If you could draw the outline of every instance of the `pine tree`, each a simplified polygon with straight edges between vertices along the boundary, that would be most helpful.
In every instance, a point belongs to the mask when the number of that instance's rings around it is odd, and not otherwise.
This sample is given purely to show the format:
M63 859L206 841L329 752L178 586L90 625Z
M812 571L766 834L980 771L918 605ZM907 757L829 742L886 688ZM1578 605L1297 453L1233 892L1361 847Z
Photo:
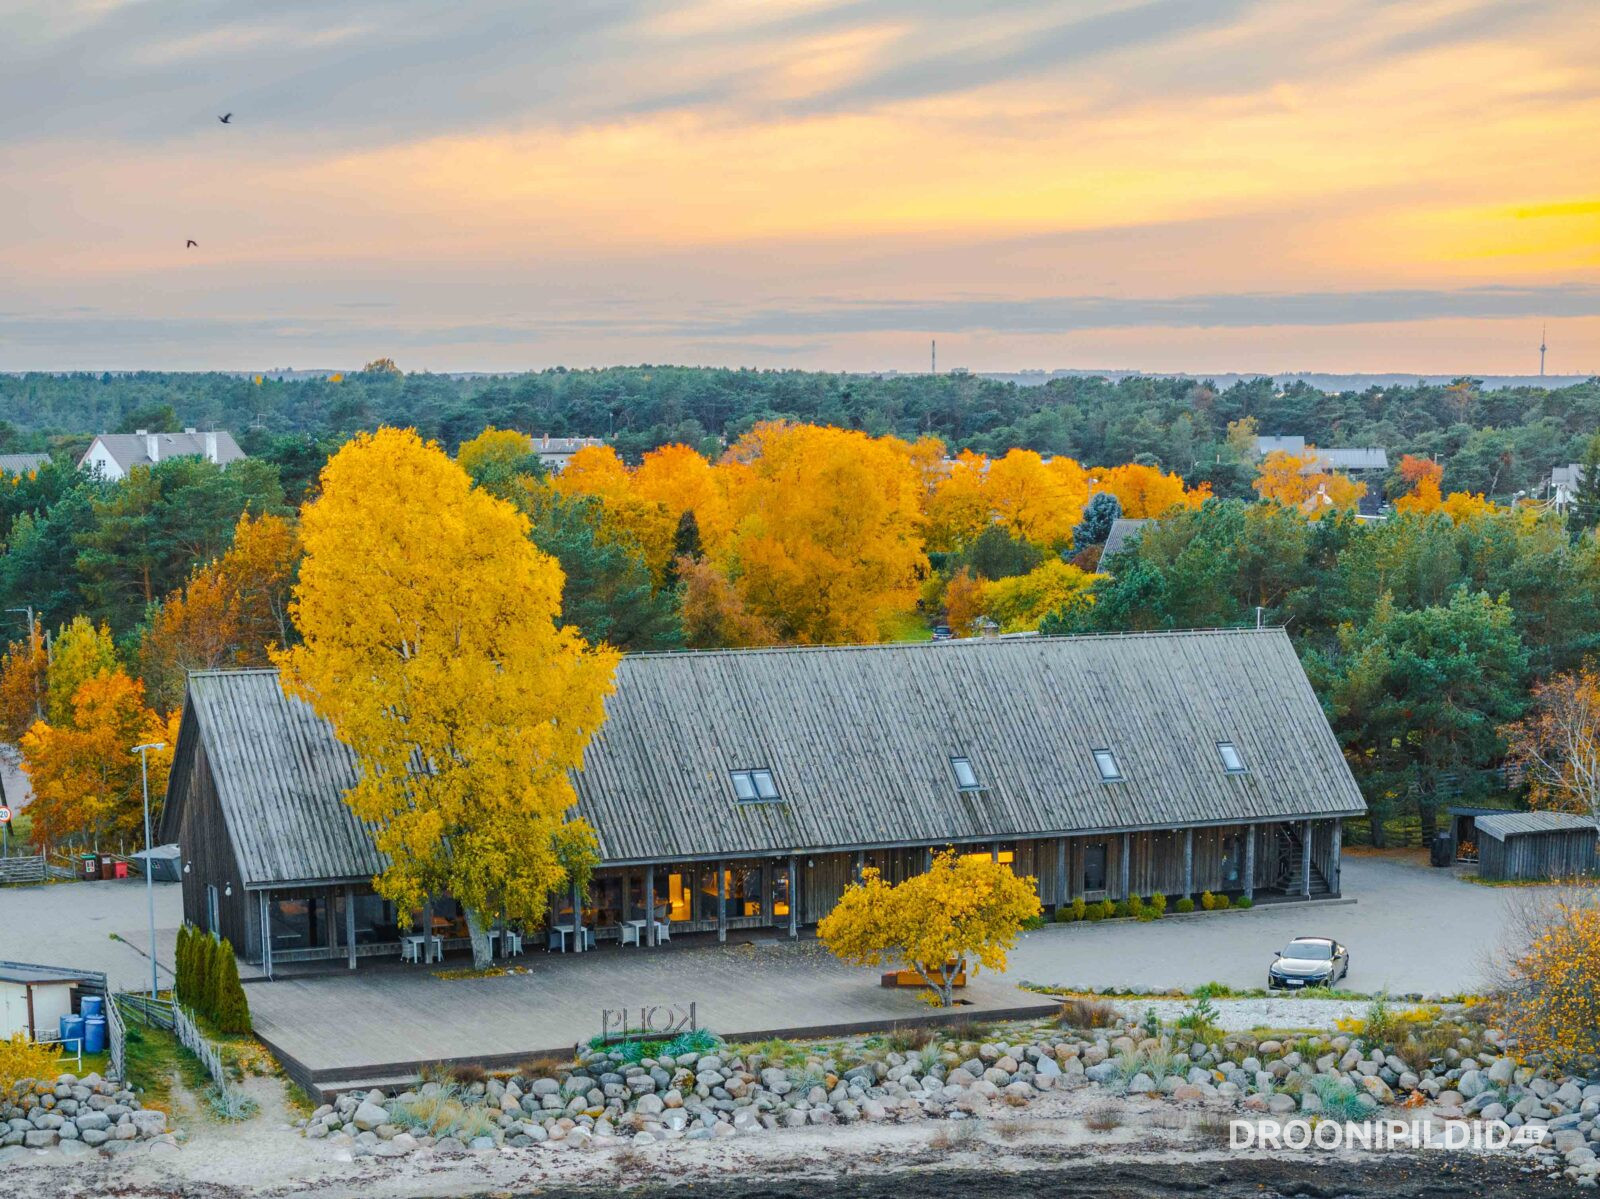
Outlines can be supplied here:
M1581 475L1572 500L1570 517L1573 528L1580 531L1600 526L1600 434L1590 439L1585 448L1581 465Z
M209 1017L214 1012L216 991L215 976L218 942L214 935L202 934L197 939L198 950L194 964L195 983L193 1000L190 1006L199 1013Z
M1080 551L1091 545L1103 544L1109 535L1113 522L1122 516L1122 505L1118 497L1108 492L1097 492L1090 499L1085 507L1083 517L1073 531L1072 549Z

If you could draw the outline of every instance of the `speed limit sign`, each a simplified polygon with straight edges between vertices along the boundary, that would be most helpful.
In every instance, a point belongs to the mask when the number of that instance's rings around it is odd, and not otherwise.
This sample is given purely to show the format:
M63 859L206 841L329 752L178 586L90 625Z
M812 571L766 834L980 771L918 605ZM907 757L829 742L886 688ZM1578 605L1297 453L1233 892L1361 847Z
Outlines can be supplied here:
M5 806L0 806L0 824L5 824L10 822L12 817L12 812L10 808Z

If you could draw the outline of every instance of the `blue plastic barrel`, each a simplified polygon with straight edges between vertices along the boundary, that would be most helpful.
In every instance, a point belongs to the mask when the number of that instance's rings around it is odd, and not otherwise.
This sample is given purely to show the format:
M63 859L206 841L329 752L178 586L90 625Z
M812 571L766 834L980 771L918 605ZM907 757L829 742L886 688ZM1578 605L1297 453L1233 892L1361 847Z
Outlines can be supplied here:
M107 1022L103 1017L91 1016L84 1020L84 1041L83 1052L91 1054L103 1053L107 1050Z
M81 999L80 1008L80 1014L85 1020L104 1017L104 998L100 996L85 996Z
M59 1033L63 1043L63 1047L72 1052L77 1052L80 1047L84 1032L84 1021L81 1016L73 1015L62 1015L59 1022Z

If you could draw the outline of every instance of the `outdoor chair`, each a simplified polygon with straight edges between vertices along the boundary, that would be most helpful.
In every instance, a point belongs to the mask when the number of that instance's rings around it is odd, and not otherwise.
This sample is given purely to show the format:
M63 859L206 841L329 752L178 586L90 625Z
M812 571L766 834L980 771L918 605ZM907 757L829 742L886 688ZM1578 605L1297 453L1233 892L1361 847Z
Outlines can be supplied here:
M642 922L636 922L622 921L617 924L620 944L625 946L631 943L637 947L641 944L640 935L642 928Z
M655 921L656 938L658 942L666 942L670 941L670 923L666 921L659 921Z

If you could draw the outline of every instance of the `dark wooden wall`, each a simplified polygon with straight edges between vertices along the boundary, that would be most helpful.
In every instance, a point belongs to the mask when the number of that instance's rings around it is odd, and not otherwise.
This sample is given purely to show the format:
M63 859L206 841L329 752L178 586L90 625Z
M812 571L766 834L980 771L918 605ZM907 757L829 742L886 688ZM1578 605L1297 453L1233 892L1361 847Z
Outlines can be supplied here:
M254 893L247 893L238 871L236 854L228 833L203 745L196 738L186 760L175 764L184 775L182 783L188 793L177 835L181 853L181 873L185 920L204 930L208 925L207 886L215 886L220 927L216 931L231 942L236 953L248 960L257 960L260 953Z
M1561 879L1597 873L1596 833L1589 829L1516 834L1503 841L1486 835L1479 836L1479 873L1484 879L1505 880Z

